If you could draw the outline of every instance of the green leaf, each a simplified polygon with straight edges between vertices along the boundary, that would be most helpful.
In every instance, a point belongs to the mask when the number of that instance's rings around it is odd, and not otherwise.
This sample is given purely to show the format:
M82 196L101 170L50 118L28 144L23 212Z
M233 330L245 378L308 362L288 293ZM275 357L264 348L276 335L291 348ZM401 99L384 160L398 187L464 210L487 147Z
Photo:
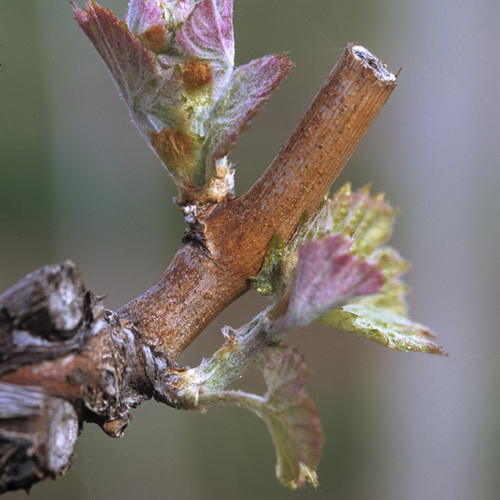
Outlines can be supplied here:
M395 314L406 316L408 307L405 298L410 288L401 280L400 276L405 273L409 267L409 263L401 257L399 253L394 249L390 247L382 247L371 254L370 258L378 263L382 272L384 279L384 284L378 294L363 298L355 302L362 304L385 309Z
M392 227L397 210L391 207L384 197L382 193L372 196L370 194L370 184L352 193L351 183L347 183L337 191L336 191L331 200L325 200L311 220L300 228L293 243L294 249L298 249L307 238L320 238L327 234L341 233L354 239L353 250L361 257L365 257L371 254L374 250L387 242L391 235Z
M351 194L351 186L348 184L339 190L332 199L329 209L329 217L332 231L346 231L352 234L355 243L354 248L360 256L368 256L376 249L387 242L391 236L393 223L397 212L385 199L383 193L370 196L370 184Z
M361 299L356 303L348 304L326 314L317 320L319 324L338 331L358 335L374 341L392 350L410 352L419 352L444 355L444 350L434 342L435 335L423 325L412 321L402 315L397 314L383 308L363 303Z
M293 489L301 488L309 481L315 488L318 484L316 471L321 452L321 447L324 441L318 414L311 400L303 391L308 373L302 358L296 351L290 348L277 348L270 351L266 358L262 371L268 390L261 404L253 405L251 409L257 413L266 423L272 437L277 455L276 475L283 484Z
M282 238L279 234L275 234L272 238L267 250L263 265L257 276L248 278L253 289L258 293L265 296L275 295L282 290L283 284L284 246Z
M358 191L352 192L350 184L346 184L336 192L331 201L320 208L301 237L320 238L325 234L338 233L351 236L354 241L350 248L356 256L377 264L385 281L378 293L364 297L358 298L319 317L316 322L328 328L343 332L356 334L367 338L394 350L443 354L442 349L434 341L434 336L429 329L407 318L407 306L405 298L409 288L400 278L410 265L392 248L384 245L391 236L392 226L396 213L381 194L370 196L370 186L366 186Z

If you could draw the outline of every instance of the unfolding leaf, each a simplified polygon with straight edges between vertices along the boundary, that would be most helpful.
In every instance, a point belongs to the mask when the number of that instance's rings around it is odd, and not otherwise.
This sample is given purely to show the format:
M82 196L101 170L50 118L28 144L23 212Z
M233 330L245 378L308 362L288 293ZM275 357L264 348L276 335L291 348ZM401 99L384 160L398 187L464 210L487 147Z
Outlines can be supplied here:
M169 32L173 32L179 24L185 21L189 14L193 10L196 0L183 0L180 2L177 0L130 0L126 20L127 24L132 32L137 35L141 35L146 31L159 25L164 25Z
M100 6L92 0L88 0L86 11L73 6L76 20L101 56L129 110L132 120L150 143L149 131L160 132L163 128L176 127L177 115L182 102L181 76L172 64L159 64L155 56L128 28L126 24L118 20L114 13Z
M220 170L221 165L227 173L225 156L247 127L251 119L290 70L291 64L286 55L264 57L234 70L233 0L131 0L125 22L121 22L111 11L100 6L93 0L87 0L85 10L73 6L76 20L101 56L128 107L133 122L172 175L179 187L181 204L198 199L207 202L218 202L232 195L232 184Z
M215 0L200 0L194 7L187 19L176 33L175 40L175 47L182 54L188 57L210 63L211 71L214 77L214 94L217 96L226 84L232 72L234 61L234 45L232 15L232 1L219 2Z
M303 220L290 244L280 252L280 265L268 268L278 270L283 277L292 276L288 286L271 311L277 332L284 331L314 322L339 331L358 334L394 350L423 352L443 354L442 350L434 341L434 335L425 327L408 319L405 296L409 289L400 277L408 269L408 264L393 247L383 246L390 237L396 210L389 205L382 195L370 196L369 185L354 193L347 183L329 200L322 202L314 216L308 220ZM282 271L285 264L291 261L295 267L295 274ZM268 272L262 278L267 284L272 283L273 274ZM298 259L291 259L298 253Z
M156 26L164 26L166 22L164 15L164 11L161 9L156 1L146 0L130 0L128 11L126 18L126 22L131 32L137 35L140 35Z
M317 320L319 324L338 331L355 334L376 342L396 351L419 352L444 355L443 349L434 342L435 336L431 331L422 325L412 321L403 316L381 307L376 307L368 304L364 305L361 300L359 303L352 303L341 307L323 316Z
M286 311L276 322L276 330L285 330L310 324L320 316L328 312L349 300L364 295L378 293L383 283L383 277L378 265L353 255L351 248L352 240L339 233L318 239L307 240L299 250L298 260L295 277L289 285L291 289ZM281 304L277 304L281 311ZM288 299L285 295L282 300Z
M233 73L227 87L210 115L210 133L207 139L207 146L211 152L206 154L216 159L225 156L237 140L248 127L251 119L256 115L263 104L268 100L273 90L279 86L282 81L289 73L293 65L286 54L267 56L253 61L243 66L238 67Z
M353 333L374 341L393 350L423 352L435 354L443 354L442 349L434 341L435 336L429 329L407 318L407 306L405 298L408 288L400 279L400 275L406 271L408 264L395 250L389 247L383 247L371 253L371 259L378 263L384 278L384 282L378 293L359 298L327 313L319 317L316 322L328 328L347 333Z
M303 360L301 356L291 348L275 348L267 354L263 370L263 374L268 390L262 403L251 408L265 421L272 436L277 455L276 475L283 484L295 489L304 486L306 482L317 485L316 469L321 453L321 447L324 440L318 415L311 400L303 391L308 373Z
M382 194L370 196L370 186L368 185L361 189L353 192L350 183L346 183L343 187L336 191L331 200L324 200L316 213L307 223L303 224L297 235L293 244L296 250L308 238L318 238L326 234L341 233L354 239L353 249L358 256L366 257L377 248L386 243L391 235L392 227L397 210L391 207Z

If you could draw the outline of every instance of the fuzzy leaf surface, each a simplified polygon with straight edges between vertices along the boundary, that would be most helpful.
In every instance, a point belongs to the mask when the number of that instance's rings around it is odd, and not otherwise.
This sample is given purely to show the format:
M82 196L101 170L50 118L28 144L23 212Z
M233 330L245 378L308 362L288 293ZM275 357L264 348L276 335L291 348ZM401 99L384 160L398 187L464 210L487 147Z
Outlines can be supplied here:
M347 333L355 334L376 342L392 350L408 352L418 352L442 355L446 353L434 342L435 336L431 331L421 324L414 322L403 316L392 312L384 308L363 304L360 300L360 303L354 303L343 306L323 316L317 320L318 323L331 329Z
M161 25L165 26L169 32L173 32L177 26L185 21L192 10L196 2L195 0L183 0L180 2L177 0L130 0L126 18L126 22L132 32L137 35L141 35L146 31L156 26Z
M267 56L253 61L236 69L233 73L227 87L210 115L210 133L207 139L207 146L211 152L206 155L217 159L225 156L243 133L248 129L250 120L257 114L264 103L269 100L270 95L290 72L293 65L286 54Z
M201 0L194 8L182 26L177 32L175 38L175 47L180 53L193 58L209 62L214 78L214 87L213 92L216 97L226 84L231 74L234 63L234 44L232 14L232 1L219 2L215 0Z
M295 276L291 284L291 292L286 313L278 321L275 327L279 330L285 330L310 324L319 317L351 299L370 294L375 294L381 289L383 282L383 277L378 265L360 258L353 254L351 249L352 239L338 233L313 240L307 240L299 250L297 266Z
M140 35L155 26L165 25L166 21L164 17L164 11L159 6L157 2L152 2L149 0L130 0L126 19L126 23L133 34Z
M155 56L129 29L126 24L118 20L114 13L92 1L88 1L86 10L73 7L75 18L102 58L129 110L132 120L149 143L148 131L159 131L165 127L175 127L178 110L182 103L181 80L179 72L175 70L174 65L159 65Z
M316 486L317 482L316 470L321 453L321 447L324 441L318 414L311 400L304 392L304 388L308 373L302 358L297 352L290 348L277 348L271 350L266 357L263 369L263 375L268 389L263 402L251 408L265 421L273 439L277 455L276 475L283 484L292 488L303 487L307 481Z

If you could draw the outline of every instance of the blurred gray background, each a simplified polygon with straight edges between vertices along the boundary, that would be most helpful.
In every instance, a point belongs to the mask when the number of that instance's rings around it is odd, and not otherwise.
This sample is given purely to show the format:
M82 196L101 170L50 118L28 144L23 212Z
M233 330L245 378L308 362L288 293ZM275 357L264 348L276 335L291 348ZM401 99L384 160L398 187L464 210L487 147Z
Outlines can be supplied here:
M273 52L290 51L296 68L230 155L237 168L237 191L241 194L258 178L288 136L348 42L359 41L385 61L394 73L403 67L396 90L336 184L351 180L356 188L373 181L374 191L383 191L400 210L392 243L414 264L406 279L413 291L409 298L413 318L433 328L450 357L395 353L361 339L310 327L291 335L288 342L303 351L312 374L307 387L321 414L326 440L319 470L320 488L291 493L275 481L274 452L264 424L245 410L229 407L212 408L206 414L182 413L149 401L134 412L134 419L122 440L109 439L96 426L87 425L79 441L73 467L63 479L34 486L29 498L87 500L110 499L265 499L476 500L500 498L500 213L498 197L500 185L500 4L497 0L234 0L237 64ZM132 125L102 62L74 21L67 0L0 0L0 291L7 288L36 267L70 258L77 263L90 290L108 295L107 306L114 309L136 296L155 280L173 256L183 232L183 219L173 202L174 185ZM249 319L264 303L250 293L227 310L184 355L182 362L196 363L221 343L220 326L226 323L236 327ZM126 11L126 0L101 0L122 18ZM24 493L8 493L6 499L26 498Z

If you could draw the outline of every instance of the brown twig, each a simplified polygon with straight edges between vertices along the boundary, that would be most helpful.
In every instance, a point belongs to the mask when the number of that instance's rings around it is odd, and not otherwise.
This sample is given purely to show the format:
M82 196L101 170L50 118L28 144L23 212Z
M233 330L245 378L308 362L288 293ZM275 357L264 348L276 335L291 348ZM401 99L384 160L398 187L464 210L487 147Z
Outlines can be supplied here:
M49 265L32 273L0 296L0 493L10 489L29 488L32 483L63 474L70 466L78 434L84 421L96 421L109 436L119 437L130 420L130 409L153 395L152 382L156 367L152 354L146 363L145 357L149 354L132 330L123 325L109 321L101 300L85 290L78 270L72 262L67 261L61 264Z
M248 278L258 273L270 240L276 232L286 241L291 237L302 214L314 212L385 103L396 84L396 79L375 56L359 45L352 44L348 46L299 124L273 162L256 184L243 196L217 206L200 221L206 240L206 248L191 244L184 245L175 256L171 264L155 284L140 296L117 311L119 317L133 322L147 344L157 348L171 360L175 360L203 329L222 309L248 289Z
M212 319L229 303L248 289L248 278L258 273L272 235L279 233L285 242L290 239L302 214L315 210L395 87L396 80L374 56L358 45L349 45L289 140L260 179L244 196L214 206L196 221L167 270L150 289L112 315L104 309L101 300L85 290L76 267L71 262L43 267L0 296L0 492L29 486L35 482L64 473L70 464L79 429L84 421L97 422L110 436L119 436L130 420L130 409L151 397L173 406L178 405L175 392L176 368L170 365Z

